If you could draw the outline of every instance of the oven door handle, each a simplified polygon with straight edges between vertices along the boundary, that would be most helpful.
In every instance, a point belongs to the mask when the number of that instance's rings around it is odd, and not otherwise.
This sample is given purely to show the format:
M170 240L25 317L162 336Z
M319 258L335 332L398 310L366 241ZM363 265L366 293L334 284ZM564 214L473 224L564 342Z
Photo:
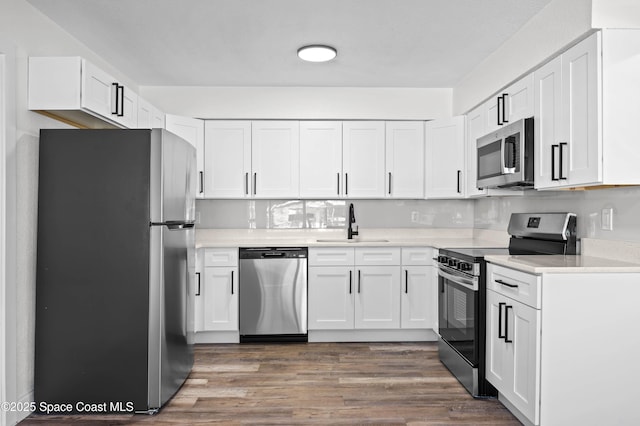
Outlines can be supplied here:
M439 267L438 272L439 276L444 277L442 278L448 279L470 290L475 291L479 291L478 280L458 275L452 274L446 271Z

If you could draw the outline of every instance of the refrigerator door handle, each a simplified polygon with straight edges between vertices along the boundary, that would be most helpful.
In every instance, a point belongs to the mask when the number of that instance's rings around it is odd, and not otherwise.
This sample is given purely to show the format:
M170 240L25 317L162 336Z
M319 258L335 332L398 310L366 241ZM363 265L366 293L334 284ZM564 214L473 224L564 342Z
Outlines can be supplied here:
M151 226L165 226L171 230L177 230L190 229L195 227L195 221L183 222L185 221L166 221L164 222L151 222Z

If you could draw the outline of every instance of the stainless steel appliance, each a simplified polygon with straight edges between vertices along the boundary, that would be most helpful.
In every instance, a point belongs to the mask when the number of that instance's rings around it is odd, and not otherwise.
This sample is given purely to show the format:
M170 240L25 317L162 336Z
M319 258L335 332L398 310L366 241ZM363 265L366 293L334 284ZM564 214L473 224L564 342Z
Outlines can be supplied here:
M485 380L486 280L484 256L492 254L575 254L577 250L576 227L576 215L571 213L546 213L536 214L516 213L511 216L508 229L511 236L508 248L458 248L440 249L438 257L439 305L439 354L441 362L451 371L465 388L475 397L490 397L498 395L494 387Z
M241 248L239 255L240 261L239 274L240 342L261 341L307 341L307 264L308 252L307 248Z
M188 375L193 364L191 310L189 293L192 289L195 270L194 220L196 183L195 150L189 143L164 130L77 130L41 130L40 141L34 391L38 409L41 402L66 407L69 403L73 412L82 412L88 404L97 404L101 412L155 412L176 392Z
M477 139L477 187L481 189L486 188L532 188L534 184L534 133L533 118L526 118L517 121Z

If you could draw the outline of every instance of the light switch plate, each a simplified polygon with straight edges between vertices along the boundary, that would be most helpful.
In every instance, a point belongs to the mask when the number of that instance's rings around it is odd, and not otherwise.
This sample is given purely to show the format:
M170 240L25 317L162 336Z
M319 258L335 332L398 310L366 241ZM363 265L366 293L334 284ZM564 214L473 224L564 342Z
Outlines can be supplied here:
M602 209L601 220L601 226L602 230L607 230L612 231L613 229L613 208L604 208Z

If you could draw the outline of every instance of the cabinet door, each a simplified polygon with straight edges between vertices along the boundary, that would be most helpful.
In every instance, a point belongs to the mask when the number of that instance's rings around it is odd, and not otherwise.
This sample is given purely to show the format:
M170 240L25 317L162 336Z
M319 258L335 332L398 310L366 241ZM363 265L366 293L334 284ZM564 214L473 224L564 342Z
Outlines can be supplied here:
M144 129L148 129L152 128L152 122L153 108L151 104L143 98L139 97L138 100L137 126L137 128Z
M535 189L553 188L559 186L559 144L562 140L562 89L561 58L557 57L534 72L535 101L534 130L534 161Z
M203 289L204 271L204 263L203 259L204 255L204 249L196 249L196 261L194 287L193 292L195 300L193 305L194 307L193 317L194 323L194 331L196 332L203 331L204 327L204 298L202 290Z
M116 114L112 114L113 120L119 123L126 128L137 128L138 124L137 113L138 115L138 95L126 86L118 85L117 92L112 99L113 110L118 112Z
M465 162L464 152L465 116L458 116L448 119L435 120L427 122L425 137L426 141L425 180L425 198L464 198Z
M113 84L115 80L112 76L103 71L86 60L82 60L82 78L81 101L82 107L92 111L107 118L111 119L115 119L114 110L115 106L113 101L115 92Z
M252 121L252 146L253 196L257 198L297 198L299 194L299 121Z
M497 293L491 290L487 290L486 379L507 399L530 420L535 424L539 424L540 380L540 311Z
M198 183L197 198L204 198L204 120L167 114L165 124L165 129L190 142L196 148L197 154L197 161Z
M521 119L530 117L534 115L534 93L533 74L529 74L507 88L504 98L504 106L506 119L505 124L511 123Z
M502 93L498 93L500 94L495 95L483 104L483 112L485 132L489 133L498 129L502 126L503 122L502 109L502 98L501 100Z
M566 176L570 186L602 182L602 141L599 131L599 83L601 79L601 62L600 33L588 38L570 49L562 55L563 104L565 115L562 120L565 126L562 141L567 143L560 146L561 154L564 162L561 166L561 178Z
M204 279L201 291L203 299L203 310L204 317L203 326L203 330L208 331L231 331L238 330L238 270L234 267L208 267L204 269Z
M207 120L205 124L204 161L205 172L204 187L204 194L206 198L245 198L250 197L251 149L251 121L227 121Z
M467 114L466 118L467 126L467 150L465 158L466 170L466 183L465 188L467 197L477 197L487 195L487 189L477 189L477 139L487 134L484 119L484 109L482 105Z
M355 329L384 329L400 327L400 266L361 266L356 268L357 292L355 303Z
M486 353L485 372L486 378L499 392L503 393L507 392L510 387L509 383L512 379L512 354L508 354L507 345L504 341L504 319L506 302L507 298L491 290L486 290L486 307L487 311L486 322Z
M409 122L386 122L386 175L387 179L386 196L393 198L424 198L424 123L419 121Z
M402 268L401 303L401 328L434 328L437 314L437 296L436 283L434 280L434 268L429 266L407 266Z
M301 121L300 126L300 198L333 198L342 196L341 182L342 178L342 123L337 121Z
M308 326L310 330L317 329L354 329L354 302L355 292L353 276L354 270L350 267L308 267L308 278Z
M350 198L383 198L385 193L385 123L380 121L355 121L343 123L343 144L344 196Z
M512 362L513 366L511 388L508 394L508 400L535 424L539 424L540 378L540 310L535 309L516 301L510 301L506 307L506 315L507 325L505 333L506 339L513 341L508 344L508 351L513 358Z

